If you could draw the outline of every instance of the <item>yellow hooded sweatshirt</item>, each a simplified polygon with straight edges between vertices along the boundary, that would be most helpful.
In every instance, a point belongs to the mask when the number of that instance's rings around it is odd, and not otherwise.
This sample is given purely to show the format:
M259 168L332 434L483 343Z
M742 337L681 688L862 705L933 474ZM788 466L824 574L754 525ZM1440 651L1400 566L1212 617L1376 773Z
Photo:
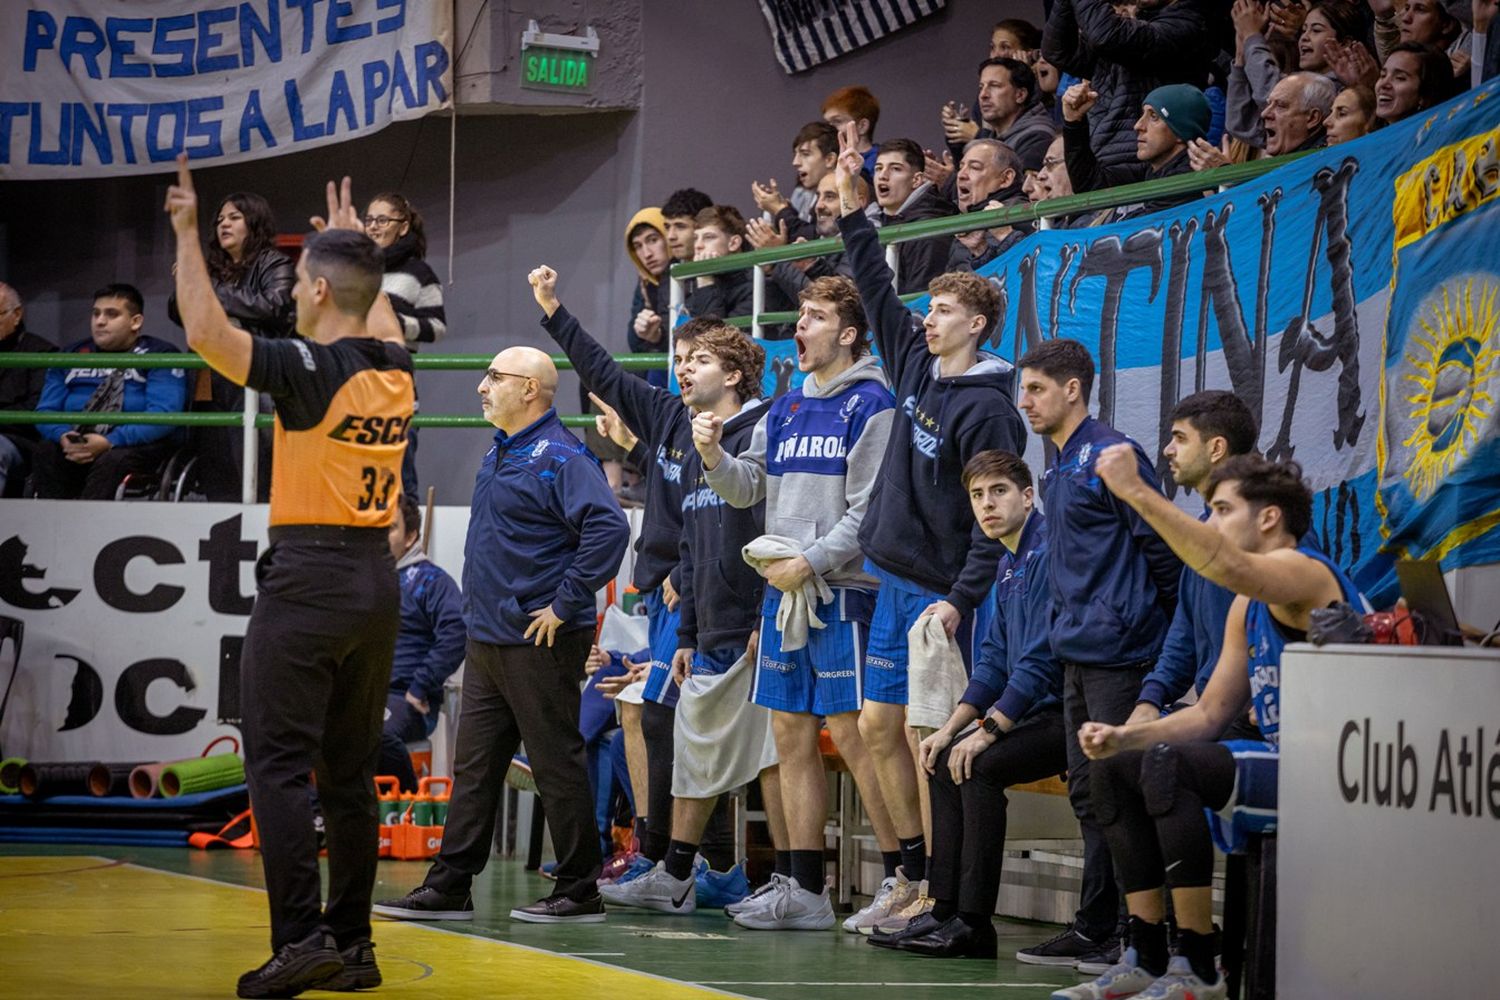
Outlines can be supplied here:
M631 244L631 235L639 225L644 224L651 226L666 240L665 219L659 207L646 207L638 211L631 219L625 230L625 243L628 256L640 274L643 281L656 285L660 283L657 275L653 274L642 264Z

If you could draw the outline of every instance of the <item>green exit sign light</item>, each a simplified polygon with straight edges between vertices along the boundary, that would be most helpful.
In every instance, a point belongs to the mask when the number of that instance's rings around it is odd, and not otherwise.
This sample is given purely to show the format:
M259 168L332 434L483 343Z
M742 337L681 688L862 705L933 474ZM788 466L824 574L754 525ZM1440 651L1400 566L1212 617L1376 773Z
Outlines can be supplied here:
M585 52L533 47L525 50L522 54L521 87L527 89L580 93L589 90L591 82L590 69L591 56Z

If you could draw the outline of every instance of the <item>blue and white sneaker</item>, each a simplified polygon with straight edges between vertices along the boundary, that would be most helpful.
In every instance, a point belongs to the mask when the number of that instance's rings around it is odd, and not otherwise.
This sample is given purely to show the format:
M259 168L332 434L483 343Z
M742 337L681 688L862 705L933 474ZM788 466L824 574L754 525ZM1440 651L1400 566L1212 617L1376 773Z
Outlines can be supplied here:
M1135 948L1128 948L1121 954L1119 964L1112 966L1092 981L1056 991L1051 994L1052 1000L1120 1000L1145 995L1141 992L1160 980L1137 965L1139 958Z
M602 880L598 883L601 887L605 885L622 885L641 877L655 868L656 863L642 855L637 854L632 860L628 868L616 878L607 882Z
M1223 976L1219 976L1218 981L1211 984L1205 982L1194 973L1187 958L1179 955L1171 958L1166 972L1136 995L1137 1000L1227 1000L1227 983Z
M736 904L747 898L749 894L748 882L744 867L745 862L741 861L726 872L714 872L706 864L695 873L697 907L705 909L719 909Z
M671 877L662 861L654 865L649 872L627 883L618 882L598 887L600 894L610 904L634 907L668 913L688 914L696 911L695 880L691 878L680 880Z

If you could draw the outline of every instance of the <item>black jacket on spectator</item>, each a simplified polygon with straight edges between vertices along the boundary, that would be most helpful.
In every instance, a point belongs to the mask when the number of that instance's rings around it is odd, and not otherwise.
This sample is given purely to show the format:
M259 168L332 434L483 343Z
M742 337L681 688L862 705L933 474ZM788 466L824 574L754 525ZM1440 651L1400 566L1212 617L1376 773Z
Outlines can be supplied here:
M296 282L295 267L289 258L275 249L267 249L258 254L233 282L214 281L214 288L216 296L232 322L254 335L275 338L290 336L295 331L296 309L291 290ZM168 317L175 325L183 326L174 291L168 298Z
M1097 159L1089 141L1089 123L1085 121L1064 123L1064 160L1076 194L1192 172L1192 168L1185 149L1158 169L1136 159L1129 164L1107 165ZM1115 222L1200 199L1202 192L1192 192L1112 209L1104 217L1094 219L1095 224Z
M45 382L48 369L0 367L0 410L35 411ZM23 321L11 335L0 341L0 353L35 352L54 352L58 349L53 343L25 329ZM34 426L25 424L2 424L0 434L14 441L24 454L31 451L40 437Z
M925 291L931 280L946 270L952 237L943 236L898 244L898 294ZM896 213L887 213L881 209L879 216L881 227L955 215L958 211L957 206L942 195L938 188L929 182L918 188Z
M1110 167L1135 163L1134 123L1140 116L1143 100L1150 91L1163 84L1180 82L1202 87L1219 48L1219 24L1221 17L1213 0L1177 0L1155 10L1142 9L1134 19L1117 15L1108 0L1055 0L1041 42L1043 58L1061 70L1089 81L1100 97L1089 115L1094 153L1100 163ZM1074 190L1086 190L1074 176Z
M446 333L446 316L441 282L433 270L417 253L415 234L409 233L384 249L385 269L381 287L402 325L405 342L410 349L419 343L433 343Z

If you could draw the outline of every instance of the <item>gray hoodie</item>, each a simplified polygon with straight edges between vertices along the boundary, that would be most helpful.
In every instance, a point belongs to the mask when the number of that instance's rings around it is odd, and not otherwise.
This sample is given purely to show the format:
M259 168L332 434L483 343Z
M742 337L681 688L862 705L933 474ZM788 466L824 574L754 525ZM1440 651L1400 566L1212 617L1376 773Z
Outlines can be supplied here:
M765 532L797 539L812 568L830 586L875 588L877 581L864 571L858 533L883 459L894 415L894 399L879 361L866 355L822 387L810 376L802 385L778 398L755 427L750 444L738 457L726 456L715 469L705 472L707 482L730 506L747 507L766 499Z

